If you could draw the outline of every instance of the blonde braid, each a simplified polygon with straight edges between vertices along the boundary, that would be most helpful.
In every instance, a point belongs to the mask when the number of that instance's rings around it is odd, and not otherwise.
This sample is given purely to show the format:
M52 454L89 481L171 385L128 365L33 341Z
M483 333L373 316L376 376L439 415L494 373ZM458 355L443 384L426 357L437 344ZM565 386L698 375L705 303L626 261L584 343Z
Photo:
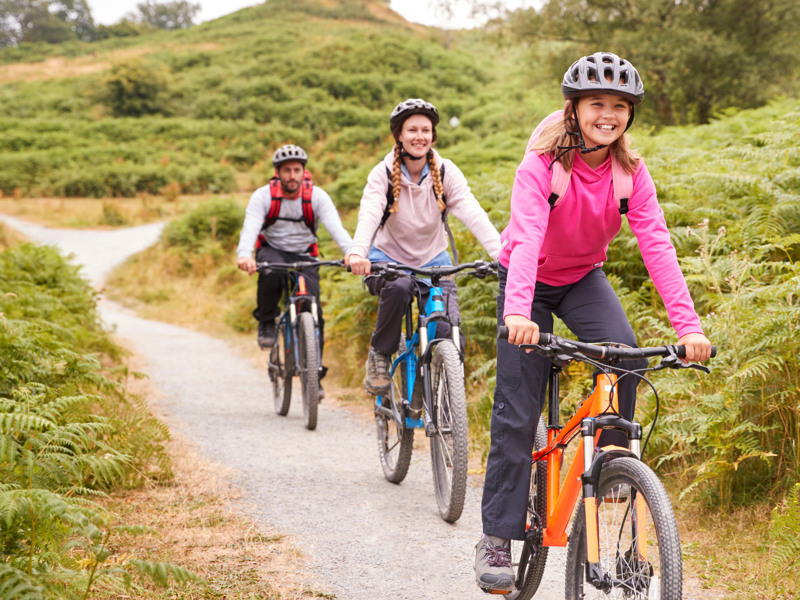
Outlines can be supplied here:
M431 171L434 190L437 200L438 209L443 213L446 209L446 205L443 199L444 194L440 171L439 171L436 159L432 149L429 149L427 156L429 167Z
M394 202L389 210L390 214L397 212L399 205L398 199L399 200L401 181L401 168L402 160L400 155L401 153L401 149L400 144L396 144L394 151L394 158L392 174L392 181Z

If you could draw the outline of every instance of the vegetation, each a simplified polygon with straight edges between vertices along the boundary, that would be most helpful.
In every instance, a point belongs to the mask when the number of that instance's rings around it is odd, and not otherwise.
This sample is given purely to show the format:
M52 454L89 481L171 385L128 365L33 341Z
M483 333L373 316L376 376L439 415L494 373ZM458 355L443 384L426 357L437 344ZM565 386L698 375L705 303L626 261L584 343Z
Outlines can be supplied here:
M0 510L2 514L0 579L3 598L27 599L86 598L92 588L123 589L131 585L133 576L144 575L165 586L170 578L181 582L198 579L185 569L170 564L156 563L111 553L109 542L124 532L129 535L147 530L140 526L115 523L115 517L98 503L112 489L170 477L170 466L163 448L169 433L140 398L130 394L117 381L122 374L121 353L100 323L93 294L88 285L54 249L25 244L6 249L0 256L0 276L2 325L0 332L2 354L0 394Z
M800 460L798 260L800 256L800 103L791 97L798 68L784 58L796 50L797 3L775 0L757 15L739 1L713 4L648 2L613 16L591 1L586 19L575 22L576 2L552 0L537 11L521 11L486 30L445 34L401 22L382 3L365 0L274 0L201 26L172 32L139 30L136 36L57 46L64 63L60 73L35 78L29 74L53 57L54 47L28 43L0 52L0 64L27 60L25 71L1 70L0 190L10 198L0 201L19 213L45 202L28 196L57 196L61 204L91 203L69 197L97 197L95 215L62 219L116 226L153 218L173 218L158 245L137 257L109 282L118 297L133 301L145 312L218 332L253 332L254 280L235 270L233 256L247 195L271 175L270 153L282 142L299 143L309 151L315 181L332 194L351 232L367 172L390 149L387 116L396 102L409 96L432 99L443 116L436 148L459 165L498 230L508 222L508 193L528 135L538 121L562 103L557 84L569 61L602 45L631 59L644 77L647 100L637 112L634 141L653 175L676 248L706 330L719 349L709 377L685 372L656 374L661 416L647 453L682 497L681 509L698 511L697 524L719 513L762 521L744 533L730 523L718 523L725 535L748 535L749 546L776 556L758 574L769 586L764 597L790 597L798 591L781 574L792 568ZM494 286L465 278L458 287L468 345L471 432L477 452L487 449L494 369ZM376 303L349 274L328 269L323 284L328 333L327 356L342 361L335 370L345 384L358 382ZM674 342L674 335L640 258L636 241L626 225L610 249L606 268L643 343ZM741 597L747 597L749 573L725 571L715 562L708 579L722 578ZM450 219L463 261L484 256L460 222ZM564 388L575 401L587 391L583 377L567 377ZM656 402L642 389L641 407L644 424L652 423ZM322 249L327 258L339 254L323 230ZM200 202L186 194L217 194ZM704 555L715 550L692 540Z

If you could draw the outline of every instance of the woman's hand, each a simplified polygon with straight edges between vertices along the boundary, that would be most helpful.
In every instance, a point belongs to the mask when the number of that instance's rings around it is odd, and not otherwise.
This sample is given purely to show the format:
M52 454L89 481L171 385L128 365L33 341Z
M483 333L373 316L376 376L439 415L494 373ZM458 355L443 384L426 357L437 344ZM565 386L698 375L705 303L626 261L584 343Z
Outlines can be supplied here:
M693 362L702 362L708 360L711 354L711 343L702 333L690 333L681 337L678 341L678 345L682 345L686 348L684 363Z
M371 262L367 259L354 254L350 254L344 257L345 265L350 267L350 270L357 275L369 275L371 267Z
M539 325L522 315L508 315L504 320L505 324L509 331L508 342L516 345L527 344L536 344L539 340Z

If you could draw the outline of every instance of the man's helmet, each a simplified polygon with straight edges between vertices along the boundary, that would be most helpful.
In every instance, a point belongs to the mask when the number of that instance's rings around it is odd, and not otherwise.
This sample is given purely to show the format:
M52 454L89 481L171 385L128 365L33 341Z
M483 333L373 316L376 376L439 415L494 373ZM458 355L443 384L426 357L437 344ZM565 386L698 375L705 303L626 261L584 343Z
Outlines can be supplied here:
M289 144L278 148L273 155L272 163L276 169L284 163L291 161L296 161L306 165L308 157L305 151L297 145Z
M634 104L640 103L644 96L643 84L637 71L631 63L610 52L597 52L592 55L583 57L573 63L565 73L561 87L565 100L592 93L610 93L622 96Z
M422 114L430 118L434 127L439 123L439 115L438 111L434 105L419 98L413 99L410 98L396 106L392 112L390 118L390 128L394 131L396 127L400 125L409 117L415 114Z

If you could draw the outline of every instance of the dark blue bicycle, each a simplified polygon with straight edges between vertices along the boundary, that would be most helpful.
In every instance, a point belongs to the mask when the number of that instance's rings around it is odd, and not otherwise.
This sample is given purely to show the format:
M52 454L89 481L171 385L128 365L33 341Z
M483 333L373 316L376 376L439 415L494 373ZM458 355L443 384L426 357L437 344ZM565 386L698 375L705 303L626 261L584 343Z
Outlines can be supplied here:
M284 310L278 321L278 339L270 351L268 366L269 377L272 384L273 398L276 413L281 416L288 415L292 394L292 380L295 375L300 376L302 392L304 421L306 429L312 430L316 429L319 400L319 380L322 373L318 308L316 298L307 292L302 270L316 268L324 265L343 266L343 260L331 261L309 261L289 263L260 262L256 265L260 272L279 270L288 272L284 294Z
M376 397L375 416L377 428L379 453L386 480L399 484L406 476L410 463L415 429L423 429L430 442L434 483L440 516L447 522L455 522L462 514L467 483L468 439L466 400L459 317L447 315L448 294L453 292L440 286L442 278L470 269L468 274L481 278L496 272L496 263L478 261L454 266L418 268L392 263L372 263L371 274L391 281L400 277L429 278L429 283L420 281L418 286L430 286L427 302L422 307L421 294L417 293L417 320L415 326L413 316L413 301L409 303L405 318L405 331L391 366L392 384L390 394ZM447 338L436 338L436 328L439 321L450 323L452 335Z

